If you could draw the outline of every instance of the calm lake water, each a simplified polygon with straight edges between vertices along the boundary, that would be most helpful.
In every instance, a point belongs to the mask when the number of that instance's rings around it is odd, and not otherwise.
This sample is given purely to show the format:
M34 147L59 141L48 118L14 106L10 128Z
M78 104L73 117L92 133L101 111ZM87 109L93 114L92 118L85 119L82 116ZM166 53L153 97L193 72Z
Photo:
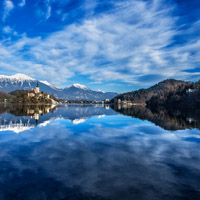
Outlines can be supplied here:
M5 200L17 199L22 200L105 200L200 200L200 136L198 115L182 114L174 111L174 115L165 111L153 112L143 107L112 109L108 106L70 105L60 106L23 106L0 104L0 199Z

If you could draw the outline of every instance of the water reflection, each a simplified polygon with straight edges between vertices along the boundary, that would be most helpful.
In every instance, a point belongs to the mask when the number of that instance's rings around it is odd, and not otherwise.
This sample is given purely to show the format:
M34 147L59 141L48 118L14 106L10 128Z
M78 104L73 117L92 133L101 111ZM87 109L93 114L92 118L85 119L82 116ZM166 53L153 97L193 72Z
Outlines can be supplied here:
M167 131L151 123L127 116L119 115L111 109L106 109L103 107L81 106L67 106L50 109L48 113L44 113L40 115L37 123L34 128L25 130L19 134L15 134L9 131L1 131L0 136L0 199L7 200L15 199L38 200L48 199L49 200L87 200L95 199L120 200L169 200L173 199L182 200L196 200L200 198L200 131L196 129L189 130ZM0 115L2 119L6 117L12 119L25 119L36 120L27 114L21 116L21 110L16 112L11 108L6 108L7 110ZM81 123L76 122L82 119L88 119ZM10 113L14 111L16 115ZM142 112L138 109L138 113Z
M166 130L183 130L187 128L190 129L196 128L200 129L200 109L190 110L192 109L187 109L187 108L183 110L179 109L167 109L163 107L160 107L152 109L148 108L144 106L124 106L118 105L120 106L115 106L114 109L115 111L124 115L130 116L144 120L147 120L154 123L154 124L159 126L165 129Z
M32 105L10 104L0 104L0 131L4 131L9 130L14 132L19 133L24 131L35 127L38 125L45 126L52 121L58 119L62 118L68 120L74 124L82 123L94 116L100 118L106 115L114 115L117 113L111 109L108 105L103 106L101 105Z
M143 120L147 120L167 130L178 130L191 129L195 128L200 129L200 110L194 110L188 109L182 110L168 109L160 107L154 109L150 109L144 106L116 106L112 110L109 105L57 105L24 105L4 104L0 104L0 131L9 130L15 131L16 133L24 131L39 125L43 126L47 124L53 120L62 118L68 120L74 124L82 123L94 116L100 118L106 115L115 115L118 113L136 118Z
M50 112L51 111L52 112L55 110L56 106L52 105L30 105L10 104L0 104L0 114L1 112L0 119L0 131L12 131L16 133L19 133L30 129L35 127L38 123L39 117Z

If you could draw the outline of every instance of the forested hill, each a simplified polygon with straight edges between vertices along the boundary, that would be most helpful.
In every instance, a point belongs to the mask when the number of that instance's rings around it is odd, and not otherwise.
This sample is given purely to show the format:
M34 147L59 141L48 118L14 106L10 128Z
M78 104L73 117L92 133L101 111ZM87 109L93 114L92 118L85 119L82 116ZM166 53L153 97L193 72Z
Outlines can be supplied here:
M166 96L163 94L168 94L171 92L176 92L180 90L185 93L187 89L192 88L190 89L197 88L198 83L200 82L194 83L190 82L186 82L178 80L172 79L167 79L147 89L141 89L134 91L118 95L114 98L112 100L113 103L118 101L119 98L122 101L129 101L135 103L145 103L150 100L153 96Z
M57 101L53 95L50 96L50 98L47 98L44 93L44 96L38 96L37 93L35 97L28 97L28 91L26 90L16 90L9 93L7 93L0 91L0 103L4 102L13 103L17 103L32 104L47 104L56 103Z
M15 97L13 95L5 93L5 92L0 91L0 102L2 102L9 101L9 102L13 100Z

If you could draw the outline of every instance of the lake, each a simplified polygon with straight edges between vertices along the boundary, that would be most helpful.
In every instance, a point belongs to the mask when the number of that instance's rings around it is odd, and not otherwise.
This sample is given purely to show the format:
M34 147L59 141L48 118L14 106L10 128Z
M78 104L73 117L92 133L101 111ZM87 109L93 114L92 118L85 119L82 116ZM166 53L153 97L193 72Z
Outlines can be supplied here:
M0 199L5 200L73 200L193 200L200 200L200 142L199 117L198 113L181 113L177 111L170 112L163 110L154 112L144 107L118 108L113 109L106 105L73 105L45 106L0 104Z

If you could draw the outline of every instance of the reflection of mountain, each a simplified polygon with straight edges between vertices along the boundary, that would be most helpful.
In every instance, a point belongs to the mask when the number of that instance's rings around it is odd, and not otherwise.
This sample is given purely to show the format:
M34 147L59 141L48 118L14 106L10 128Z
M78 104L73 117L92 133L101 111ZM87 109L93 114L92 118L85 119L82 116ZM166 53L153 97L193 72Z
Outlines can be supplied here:
M78 105L59 106L51 105L28 105L0 104L0 131L7 131L9 130L18 133L33 128L38 125L41 126L45 126L54 120L59 119L65 119L75 124L79 124L84 122L88 119L94 116L101 117L107 115L113 115L117 113L111 109L106 105L106 109L104 106Z
M124 107L118 106L120 107L114 107L114 110L125 115L131 116L137 118L150 121L166 130L182 130L187 128L189 129L196 128L200 129L200 117L199 119L200 114L200 110L181 110L169 109L159 108L155 110L151 110L147 108L144 106L134 106L130 107L126 106Z
M27 120L26 122L23 120L24 121L20 120L13 120L15 121L10 121L7 123L4 122L3 124L1 120L0 131L12 131L16 133L19 133L30 129L35 127L34 125L30 123L30 120Z
M55 109L55 106L53 105L36 105L38 106L32 105L21 105L7 104L9 105L4 104L0 104L0 113L2 113L0 116L0 131L12 131L16 133L19 133L29 129L34 128L37 124L40 116L48 113L54 109Z
M1 138L0 143L0 193L1 199L10 200L40 200L44 199L53 200L115 200L176 200L200 200L200 195L199 190L200 170L199 166L200 160L200 150L199 145L200 131L178 131L174 133L162 130L150 123L146 122L138 123L139 120L135 120L128 117L116 116L107 122L107 116L100 121L95 117L93 122L80 127L74 126L69 127L69 123L63 123L63 120L58 120L46 126L53 118L47 116L52 114L48 113L40 117L39 122L42 127L25 132L26 134L0 134ZM90 115L90 110L95 110L94 114L101 113L104 108L82 107L71 106L71 107L56 108L52 116L58 117L62 110L65 117L72 111L73 117L77 117L77 113L86 114ZM43 117L47 120L40 121ZM110 114L107 110L105 114Z
M99 117L99 116L108 115L114 115L117 113L111 109L107 107L105 109L105 107L100 105L96 106L92 105L66 105L68 106L58 107L57 107L53 113L51 113L41 116L39 121L37 122L40 123L44 123L44 121L59 119L65 119L69 121L74 124L79 124L84 122L90 118L94 116Z
M131 116L137 118L150 121L159 126L167 130L180 130L184 129L189 128L189 129L196 128L200 129L200 110L167 110L163 108L160 108L156 110L151 110L143 106L123 107L115 107L114 110L110 109L107 105L106 107L99 105L70 105L62 106L40 105L26 105L0 104L0 131L12 131L16 133L19 133L24 131L35 127L38 125L41 127L47 126L48 124L57 119L64 119L69 121L74 124L78 124L83 123L89 119L94 116L98 118L104 117L106 115L115 115L116 111L125 115Z
M84 122L89 118L81 118L83 119L78 119L72 120L70 121L74 124L79 124Z

